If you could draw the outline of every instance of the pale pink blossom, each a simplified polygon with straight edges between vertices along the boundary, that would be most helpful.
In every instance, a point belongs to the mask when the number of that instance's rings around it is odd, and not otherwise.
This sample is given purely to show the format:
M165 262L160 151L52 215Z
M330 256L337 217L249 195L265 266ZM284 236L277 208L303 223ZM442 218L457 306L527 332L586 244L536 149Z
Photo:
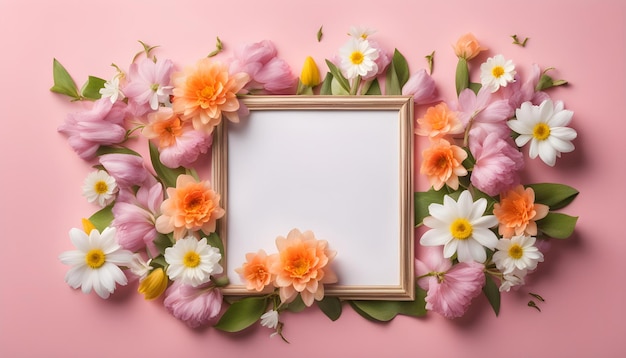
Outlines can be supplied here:
M541 77L541 72L540 68L537 64L533 64L531 73L528 79L523 83L519 80L519 76L516 76L516 81L509 84L509 86L500 88L499 92L502 96L502 98L508 98L510 107L513 108L519 108L522 103L529 101L535 105L539 105L545 100L550 98L548 94L542 91L536 91L536 87Z
M138 63L133 63L130 67L128 77L128 82L124 91L130 102L139 107L147 104L153 110L157 110L160 103L169 103L169 97L172 93L173 86L170 85L170 76L174 68L173 62L168 59L156 62L150 59L146 58Z
M444 258L441 247L422 247L422 257L414 262L419 285L422 289L427 290L426 303L426 309L434 311L450 319L460 317L465 313L470 304L472 299L479 295L485 283L484 265L476 262L462 262L453 265L451 260Z
M504 138L493 132L489 133L481 128L476 128L469 144L470 151L476 161L474 165L471 177L471 182L475 187L491 196L495 196L516 186L520 181L520 176L519 172L524 166L523 154L517 148L510 137Z
M67 136L69 144L72 148L82 159L89 160L94 158L97 150L100 146L104 146L118 144L125 140L126 130L124 127L124 121L126 113L125 109L126 105L122 102L117 102L113 104L107 97L94 102L93 107L89 110L77 113L69 114L64 124L59 127L58 131Z
M234 58L230 64L229 72L233 74L242 72L246 73L250 76L250 80L243 88L249 92L254 93L279 94L295 94L297 83L297 78L292 72L290 67L287 62L277 56L277 51L274 45L271 41L266 40L259 42L245 45L239 48L235 51Z
M437 101L438 95L435 82L425 69L421 69L412 75L403 87L402 90L402 95L409 95L413 96L414 104L419 105L428 104Z
M149 179L150 174L145 167L143 159L141 156L131 154L115 153L108 154L100 155L99 160L109 174L114 177L120 188L129 188L136 185L142 185Z
M157 236L157 232L155 226L156 217L160 216L160 206L163 200L163 189L161 183L156 183L152 185L145 185L140 187L135 196L131 190L123 190L120 194L112 209L114 218L111 225L117 229L117 239L120 245L124 248L135 252L147 246L153 254L157 254L153 241Z
M471 129L482 128L488 132L494 132L503 137L509 135L510 129L507 124L507 120L512 117L514 110L509 104L508 99L497 99L492 94L489 88L484 87L476 94L470 89L466 89L461 92L458 98L458 104L456 109L459 113L459 117L464 126L471 124ZM470 131L470 139L472 134Z
M182 284L179 282L174 281L165 293L164 306L172 315L186 323L190 327L195 328L204 325L215 323L220 312L223 298L221 291L213 287L209 284L197 287Z

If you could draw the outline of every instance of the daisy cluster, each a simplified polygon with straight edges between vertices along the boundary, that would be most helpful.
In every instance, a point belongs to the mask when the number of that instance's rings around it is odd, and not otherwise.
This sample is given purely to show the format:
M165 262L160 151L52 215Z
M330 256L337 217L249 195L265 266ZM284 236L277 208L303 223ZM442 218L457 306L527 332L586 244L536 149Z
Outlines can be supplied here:
M236 299L223 297L222 289L230 283L223 270L224 246L215 228L226 212L220 205L221 196L193 167L209 154L214 129L225 119L235 124L246 118L247 110L238 99L243 95L411 95L416 106L429 106L417 123L415 134L428 138L430 145L423 152L420 171L433 187L428 192L416 193L417 224L430 228L420 239L422 257L415 261L418 283L427 293L408 303L385 302L356 303L352 306L367 319L388 320L399 314L419 316L432 309L448 317L460 317L481 288L500 283L496 293L524 284L524 277L542 261L545 237L569 237L576 219L553 211L567 205L578 192L559 184L520 185L520 174L525 158L519 147L529 144L528 155L552 166L561 154L572 151L576 131L567 127L573 115L559 102L553 102L543 90L559 84L534 66L530 78L521 82L513 62L498 54L480 65L481 84L469 81L470 63L483 49L472 35L463 36L456 45L458 99L446 102L438 98L435 82L426 68L410 73L407 61L398 50L388 52L372 38L373 29L351 28L348 40L326 64L329 70L323 77L313 57L306 57L300 76L296 77L270 40L243 45L226 58L219 38L215 52L191 65L180 68L171 59L157 59L148 44L135 56L126 70L114 64L115 73L108 81L91 75L80 91L67 71L56 59L53 63L54 86L50 90L89 103L88 109L70 114L59 129L77 155L95 168L86 178L82 190L85 198L100 208L68 235L76 250L61 253L60 261L71 266L64 279L70 286L106 299L119 287L133 281L147 300L161 299L167 311L192 327L208 325L230 332L242 330L257 322L282 336L281 312L296 312L315 303L334 321L341 313L341 299L324 295L324 285L338 282L331 265L336 255L327 241L316 238L312 231L291 230L286 237L276 236L277 253L248 253L236 270L253 296ZM148 156L133 150L144 143Z
M572 142L577 136L576 130L568 127L574 112L565 109L562 102L552 100L544 90L566 82L553 80L535 64L526 80L519 77L514 62L499 53L480 64L480 83L471 83L469 76L469 67L473 59L485 50L471 33L461 37L454 47L458 62L456 77L457 98L451 101L442 101L428 108L423 116L417 119L416 134L428 138L428 147L423 151L420 172L430 181L430 192L416 193L419 224L427 228L418 242L424 247L416 261L418 284L427 291L426 308L450 318L462 316L474 297L485 291L497 314L499 310L500 293L524 284L526 276L537 268L538 263L543 262L549 238L568 238L574 229L577 218L553 211L566 206L577 194L576 190L565 185L548 183L521 185L521 173L525 163L525 155L521 148L528 145L528 158L539 158L548 166L554 166L558 157L575 149Z

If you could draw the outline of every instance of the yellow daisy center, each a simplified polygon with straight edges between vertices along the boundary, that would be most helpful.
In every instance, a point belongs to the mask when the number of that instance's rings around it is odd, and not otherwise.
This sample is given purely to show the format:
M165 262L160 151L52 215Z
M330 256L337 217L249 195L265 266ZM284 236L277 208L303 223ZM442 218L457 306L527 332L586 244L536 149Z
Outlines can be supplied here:
M103 180L96 182L94 185L94 191L99 195L106 194L108 191L108 186Z
M505 72L503 67L501 66L494 66L492 70L492 75L496 78L498 78L502 76Z
M100 267L104 264L106 260L106 256L102 250L100 249L92 249L87 252L87 253L85 257L86 264L93 269L101 268Z
M534 126L533 131L533 137L538 140L542 141L546 139L550 136L551 131L549 126L547 124L543 123L539 123Z
M200 264L201 260L199 254L194 251L189 251L184 255L183 260L183 265L189 268L194 268L198 266Z
M462 240L468 239L472 235L473 229L472 224L468 220L463 218L459 218L454 221L450 226L450 231L452 235L455 239Z
M516 244L513 244L508 250L508 254L511 258L516 259L520 259L523 255L523 248L520 246Z
M364 59L364 55L359 51L355 51L349 57L352 64L358 65L362 63Z

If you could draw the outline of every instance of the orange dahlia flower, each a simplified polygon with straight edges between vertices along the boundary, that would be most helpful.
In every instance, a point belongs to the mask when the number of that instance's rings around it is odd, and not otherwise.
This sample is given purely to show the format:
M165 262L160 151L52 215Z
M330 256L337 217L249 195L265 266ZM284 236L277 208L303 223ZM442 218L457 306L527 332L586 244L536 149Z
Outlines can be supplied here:
M168 199L164 200L161 206L162 215L157 218L155 227L156 226L157 231L166 234L174 231L174 238L179 239L183 237L188 230L196 231L201 230L205 233L210 233L215 231L216 221L224 215L225 211L219 205L220 195L213 191L208 181L197 182L191 175L179 175L177 179L175 188L167 188Z
M549 210L549 206L534 203L535 195L532 188L524 188L521 184L512 189L500 195L500 202L495 204L493 212L499 222L499 234L506 238L522 235L537 236L537 228L536 221L545 217Z
M207 58L198 61L196 67L187 67L183 72L173 73L172 78L174 86L173 93L174 97L172 103L174 112L181 114L183 120L191 120L196 130L203 130L207 133L211 133L214 127L219 124L223 116L233 122L238 122L238 116L239 102L236 95L245 85L249 80L249 75L245 73L229 74L228 65Z
M235 272L237 272L245 282L247 290L255 290L259 292L263 291L264 288L272 282L272 276L270 271L271 261L272 263L271 256L267 256L264 250L260 250L256 253L250 253L246 254L246 262L239 268L235 269Z
M337 282L337 278L334 272L328 266L337 253L328 249L326 240L316 240L312 231L301 232L293 228L288 234L287 238L277 237L276 243L279 253L273 255L273 262L271 266L271 273L276 275L275 284L279 289L280 298L282 302L291 302L300 293L302 299L306 306L311 306L314 300L321 300L324 295L324 284Z
M439 141L433 142L432 146L422 152L423 160L419 173L426 175L430 183L435 190L439 190L446 184L455 190L458 189L459 183L458 177L467 175L467 170L462 166L462 162L467 158L467 153L461 148L455 145L451 145L448 141L441 139Z
M432 139L441 138L448 134L458 134L463 132L463 126L459 119L458 120L457 112L450 110L446 103L443 102L435 106L429 107L422 118L417 119L418 127L414 130L417 135L427 136Z

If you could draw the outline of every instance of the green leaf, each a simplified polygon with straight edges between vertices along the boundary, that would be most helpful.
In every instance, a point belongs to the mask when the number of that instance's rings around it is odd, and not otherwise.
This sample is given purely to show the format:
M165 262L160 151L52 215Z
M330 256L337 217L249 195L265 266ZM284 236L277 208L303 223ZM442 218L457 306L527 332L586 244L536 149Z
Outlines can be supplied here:
M213 57L220 53L223 49L223 44L220 38L218 37L216 37L216 41L215 50L214 50L207 55L208 58Z
M334 77L333 77L331 81L331 93L334 95L350 95L350 92L346 91L340 84L338 80Z
M61 94L66 95L76 100L80 100L81 98L78 91L76 83L61 63L55 58L53 61L53 77L54 85L50 89L50 91Z
M345 78L341 72L333 63L326 59L326 63L329 69L333 76L334 80L336 80L339 85L348 93L350 92L350 85L347 79Z
M224 247L222 241L217 233L213 232L208 235L204 235L201 237L206 237L207 239L207 243L211 246L219 249L221 254L222 254L222 257L225 257Z
M418 287L416 287L415 292L416 296L414 301L376 301L372 300L366 301L349 301L350 304L357 313L369 320L386 322L391 320L399 314L416 317L420 317L426 315L425 302L426 292Z
M180 167L173 169L169 168L162 164L159 158L160 154L157 147L151 142L149 142L150 159L157 176L161 179L163 184L167 187L175 187L178 176L187 172L184 167Z
M551 210L558 210L570 204L576 197L580 193L574 188L563 184L549 183L540 183L538 184L532 184L527 186L532 188L535 194L535 202L549 206Z
M393 62L391 62L388 67L385 80L385 89L386 95L401 95L402 93L401 87L399 83L398 75L395 69Z
M316 35L317 41L320 42L321 42L323 35L323 26L320 26L320 27Z
M320 95L332 95L332 84L333 76L329 71L325 76L324 80L321 85L320 91Z
M474 187L472 190L472 196L474 200L475 201L476 201L481 198L483 198L488 201L487 202L487 207L486 207L484 215L492 215L494 206L497 202L495 198L479 190Z
M494 311L497 317L499 315L501 299L501 296L498 285L493 281L492 276L486 275L486 280L485 285L482 290L488 300Z
M264 297L247 297L235 302L231 304L217 323L216 323L215 328L228 332L238 332L250 326L260 319L260 318L265 312L267 305L267 299Z
M536 222L539 231L552 238L561 239L565 239L571 236L575 228L578 217L571 216L566 214L549 212L546 217Z
M87 99L91 99L96 100L101 98L100 89L104 88L105 80L97 77L92 76L88 76L88 79L81 89L82 96Z
M111 154L115 153L120 154L127 154L132 155L141 156L140 154L126 147L120 147L104 146L100 146L96 152L96 156L101 156L105 154Z
M395 48L392 60L393 65L397 78L400 89L408 82L410 75L408 63L404 56Z
M480 83L470 82L469 84L469 88L477 95L483 85Z
M94 225L99 232L102 232L106 227L110 226L111 223L114 217L112 211L113 204L111 204L101 209L89 217L89 221Z
M467 61L463 58L459 58L456 69L456 75L455 80L457 96L461 93L464 89L469 88L469 71Z
M165 269L168 265L168 264L163 255L159 255L155 257L150 261L150 266L154 268L160 268L158 267Z
M364 94L367 95L380 95L382 94L381 89L379 83L377 79L372 80L374 81L369 82L369 86L365 92Z
M302 300L300 295L297 295L295 299L291 302L287 304L286 309L291 312L296 313L303 311L306 307L306 306Z
M323 313L333 321L335 321L341 316L342 310L342 304L339 298L326 296L320 301L316 301L318 306Z
M154 245L155 245L159 252L159 253L164 255L165 251L166 248L171 247L175 244L175 242L171 236L165 234L159 233L158 233L156 237L153 241Z
M416 192L414 195L414 202L415 208L414 212L415 218L415 225L417 226L422 223L424 218L430 215L428 208L430 204L434 203L443 204L443 199L446 194L443 190L437 191L431 189L426 192Z

